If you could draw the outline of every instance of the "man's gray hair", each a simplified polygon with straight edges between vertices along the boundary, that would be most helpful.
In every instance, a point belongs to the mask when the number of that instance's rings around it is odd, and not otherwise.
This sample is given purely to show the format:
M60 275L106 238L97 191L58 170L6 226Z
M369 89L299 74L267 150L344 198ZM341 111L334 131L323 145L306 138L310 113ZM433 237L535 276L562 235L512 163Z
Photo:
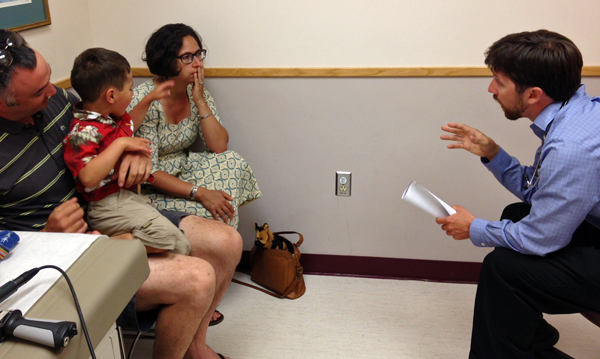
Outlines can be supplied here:
M27 46L25 41L21 47L13 47L9 46L7 49L11 54L13 59L12 64L1 73L0 74L0 97L6 102L8 106L12 106L16 105L13 95L9 89L13 74L16 68L22 68L32 70L36 68L37 64L37 58L34 50ZM14 32L7 30L0 30L0 44L6 44L8 38Z
M5 102L8 107L12 107L17 105L18 104L12 93L7 90L0 92L0 98Z

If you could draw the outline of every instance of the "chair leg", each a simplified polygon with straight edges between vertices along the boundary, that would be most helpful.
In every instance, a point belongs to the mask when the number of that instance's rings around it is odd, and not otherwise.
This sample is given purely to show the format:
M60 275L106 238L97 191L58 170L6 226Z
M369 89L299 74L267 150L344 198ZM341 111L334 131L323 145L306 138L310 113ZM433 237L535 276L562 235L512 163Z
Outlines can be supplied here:
M146 332L137 331L128 329L123 330L123 328L117 327L119 331L120 343L122 351L122 359L131 359L133 351L136 345L140 339L150 339L155 340L155 332L154 328L152 328ZM131 346L127 355L125 352L125 347L124 340L125 338L129 339L133 339Z
M126 359L125 355L125 351L123 334L122 329L120 326L116 326L116 329L118 334L119 344L120 358L122 359Z
M141 330L140 332L138 332L131 346L128 354L127 355L126 359L131 359L131 356L135 347L135 346L140 338L140 337L142 334Z

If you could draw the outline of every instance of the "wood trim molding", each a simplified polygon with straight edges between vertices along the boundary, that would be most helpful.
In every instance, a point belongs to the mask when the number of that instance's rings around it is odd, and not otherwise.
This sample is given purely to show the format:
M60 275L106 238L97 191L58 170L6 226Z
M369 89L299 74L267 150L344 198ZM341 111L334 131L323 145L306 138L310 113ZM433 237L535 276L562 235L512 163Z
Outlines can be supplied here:
M582 76L585 77L596 77L600 76L600 66L584 66L582 70Z
M60 80L54 83L56 86L64 89L68 89L72 87L70 78L65 78L67 79Z
M256 77L263 78L267 77L282 78L305 77L323 77L327 78L342 77L487 77L491 76L490 70L486 67L366 67L362 68L206 68L206 77L227 78L252 78ZM582 76L587 77L596 77L600 76L600 66L585 66L582 71ZM144 67L133 67L132 71L133 77L150 77L154 75L148 69ZM64 79L55 83L58 87L67 88L71 87L70 79Z
M486 67L367 67L363 68L209 68L205 69L207 77L487 77L491 76L491 71ZM585 66L582 71L582 76L600 76L600 66ZM147 68L132 68L133 77L138 76L146 77L153 76Z
M490 76L491 72L485 67L391 67L387 68L383 67L373 67L371 68L209 68L205 69L207 77L473 77ZM132 73L136 76L142 76L147 77L152 75L147 68L133 68Z

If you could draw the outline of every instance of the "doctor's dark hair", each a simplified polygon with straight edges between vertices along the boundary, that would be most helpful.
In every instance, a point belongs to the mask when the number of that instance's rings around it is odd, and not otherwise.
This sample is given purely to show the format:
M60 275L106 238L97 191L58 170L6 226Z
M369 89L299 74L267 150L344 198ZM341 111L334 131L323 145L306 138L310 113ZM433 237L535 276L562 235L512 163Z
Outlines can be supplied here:
M497 41L485 52L485 63L492 71L501 73L508 76L515 84L520 94L530 87L539 87L550 97L555 101L564 102L574 95L581 83L581 72L583 65L582 55L574 43L566 37L560 34L546 30L540 30L532 32L523 32L508 35Z
M101 48L90 48L81 53L75 60L71 73L71 83L73 88L79 95L82 101L87 102L93 102L100 98L103 92L111 86L122 92L131 69L127 60L120 54L114 51Z
M179 23L175 24L169 24L165 25L153 33L150 37L145 47L145 52L142 56L142 60L146 61L149 69L153 74L164 77L175 77L181 72L177 70L178 64L178 58L179 52L183 44L183 38L187 36L192 36L197 42L201 50L203 50L202 40L195 30L187 25Z
M15 47L9 46L7 49L12 57L12 64L0 74L0 95L9 106L14 103L13 95L9 89L14 72L17 68L21 68L29 70L34 70L37 66L37 58L34 50L28 47L27 43L23 38L23 44L19 47ZM10 36L17 36L21 37L18 33L14 33L9 30L0 29L0 43L2 50L6 46L7 40Z

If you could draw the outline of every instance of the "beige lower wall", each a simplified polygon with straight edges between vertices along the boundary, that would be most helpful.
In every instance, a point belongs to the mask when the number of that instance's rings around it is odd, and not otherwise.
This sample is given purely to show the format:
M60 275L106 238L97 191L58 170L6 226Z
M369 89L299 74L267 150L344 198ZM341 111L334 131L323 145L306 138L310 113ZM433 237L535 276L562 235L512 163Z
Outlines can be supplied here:
M456 241L446 236L432 218L401 200L401 194L410 181L417 180L450 204L463 205L478 217L493 220L498 218L503 207L517 200L502 188L473 155L459 150L448 150L439 138L441 126L448 122L463 122L478 128L490 136L525 163L531 163L539 141L529 130L530 121L524 119L514 122L505 119L499 106L487 92L489 78L209 78L206 85L215 98L221 117L230 134L229 148L239 152L250 164L258 179L264 197L240 209L240 228L246 251L253 246L254 223L269 223L274 230L294 230L304 234L303 253L309 253L480 262L488 250L477 248L468 241ZM352 197L334 196L335 174L338 170L353 172ZM585 78L590 95L600 95L600 78Z

